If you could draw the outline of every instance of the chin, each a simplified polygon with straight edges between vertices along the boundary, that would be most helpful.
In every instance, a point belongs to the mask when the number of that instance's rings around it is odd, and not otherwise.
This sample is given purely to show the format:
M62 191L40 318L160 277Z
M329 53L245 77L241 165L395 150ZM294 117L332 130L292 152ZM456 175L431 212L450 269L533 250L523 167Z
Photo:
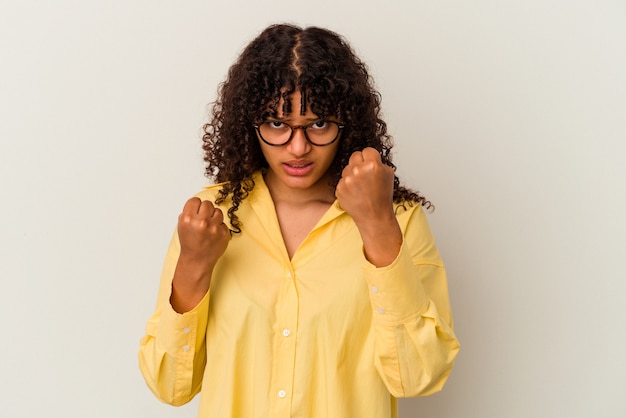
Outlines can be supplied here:
M290 177L282 179L285 184L291 188L298 189L306 189L310 188L316 184L320 179L316 180L308 176L306 177Z

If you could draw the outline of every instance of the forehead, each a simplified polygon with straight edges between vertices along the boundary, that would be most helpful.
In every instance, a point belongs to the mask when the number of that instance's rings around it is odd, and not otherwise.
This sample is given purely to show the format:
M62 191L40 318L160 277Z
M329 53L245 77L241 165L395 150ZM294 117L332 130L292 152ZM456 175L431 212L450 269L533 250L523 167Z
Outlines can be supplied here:
M286 101L284 96L281 96L278 100L275 110L276 116L281 118L302 116L311 119L317 117L312 111L308 101L303 101L302 93L298 90L295 90L287 96Z
M266 108L266 113L264 117L270 116L284 118L302 116L312 118L317 118L340 117L340 104L336 103L329 97L322 92L316 92L313 96L308 89L305 89L306 93L304 99L300 89L290 89L283 87L280 91L279 95L269 102Z

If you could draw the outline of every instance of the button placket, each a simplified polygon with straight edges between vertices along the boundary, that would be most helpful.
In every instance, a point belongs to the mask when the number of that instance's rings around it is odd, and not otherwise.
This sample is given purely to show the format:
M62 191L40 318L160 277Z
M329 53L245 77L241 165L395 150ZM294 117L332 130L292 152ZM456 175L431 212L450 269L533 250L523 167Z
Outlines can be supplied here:
M375 285L371 285L369 290L373 293L372 299L372 303L375 308L376 312L381 315L385 315L385 311L383 307L379 305L381 298L381 292L379 288Z
M282 278L281 289L276 304L276 319L273 349L272 381L271 385L275 398L276 403L272 404L270 410L270 416L288 416L291 407L289 400L292 389L295 361L295 348L296 344L295 333L297 329L299 305L296 287L296 277L291 268L286 266Z

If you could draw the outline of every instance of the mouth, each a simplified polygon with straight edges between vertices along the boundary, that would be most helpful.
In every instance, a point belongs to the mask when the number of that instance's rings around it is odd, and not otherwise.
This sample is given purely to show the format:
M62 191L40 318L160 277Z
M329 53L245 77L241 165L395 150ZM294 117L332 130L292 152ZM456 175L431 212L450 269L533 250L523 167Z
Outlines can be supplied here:
M293 168L303 168L307 166L313 164L310 162L288 162L283 164Z
M314 164L309 161L290 161L283 163L283 167L287 174L294 176L303 176L311 172L313 168Z

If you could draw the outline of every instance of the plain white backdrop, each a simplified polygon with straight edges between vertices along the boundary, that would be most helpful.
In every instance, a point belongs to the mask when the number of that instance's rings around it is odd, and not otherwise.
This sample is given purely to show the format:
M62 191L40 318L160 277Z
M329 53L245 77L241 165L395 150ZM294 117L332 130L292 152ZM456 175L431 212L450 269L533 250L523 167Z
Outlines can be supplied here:
M626 5L622 0L430 1L371 1L361 0L301 2L273 1L0 1L0 179L1 264L0 417L127 418L196 417L196 402L178 409L157 402L138 373L136 353L144 325L154 306L162 258L184 200L205 186L199 132L219 83L244 45L269 23L284 22L324 26L344 34L367 63L382 95L385 117L396 140L394 160L405 183L424 192L437 206L429 218L447 267L461 355L443 392L426 399L401 400L401 417L456 418L624 417L626 385L626 237Z

